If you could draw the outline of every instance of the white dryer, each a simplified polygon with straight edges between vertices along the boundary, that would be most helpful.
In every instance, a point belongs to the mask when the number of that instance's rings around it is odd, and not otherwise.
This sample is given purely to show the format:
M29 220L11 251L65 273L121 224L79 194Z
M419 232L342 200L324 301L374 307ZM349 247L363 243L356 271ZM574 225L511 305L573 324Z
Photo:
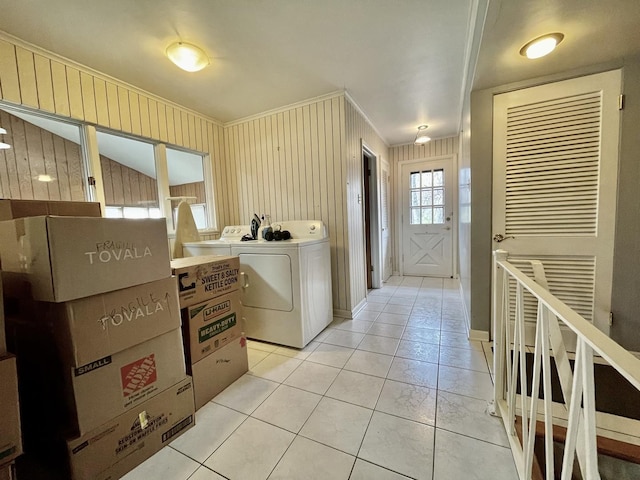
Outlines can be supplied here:
M325 226L320 220L276 222L272 227L290 231L292 238L288 240L270 241L235 242L231 244L231 255L237 255L240 260L240 269L244 276L241 296L247 337L302 349L331 322L333 317L331 279L331 265L329 239Z
M183 256L188 257L207 255L223 255L227 256L231 255L231 243L240 242L244 235L250 234L250 227L245 225L238 225L234 226L226 226L222 231L220 239L212 240L207 240L188 242L183 242Z

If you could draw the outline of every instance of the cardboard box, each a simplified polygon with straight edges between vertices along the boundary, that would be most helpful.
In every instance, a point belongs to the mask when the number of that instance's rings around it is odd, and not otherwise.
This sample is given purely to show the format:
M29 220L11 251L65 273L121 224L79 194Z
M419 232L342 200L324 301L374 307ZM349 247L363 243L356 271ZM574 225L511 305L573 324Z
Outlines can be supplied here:
M188 363L196 363L213 352L241 336L244 331L244 325L241 311L240 292L236 291L229 294L216 297L199 304L182 309L182 325L185 348L185 353Z
M211 256L199 256L171 260L171 268L178 281L180 307L185 308L224 294L239 290L239 257L219 256Z
M37 300L61 302L98 294L169 277L171 273L165 219L128 219L40 216L0 222L0 259L4 271L25 273L31 285L33 298Z
M0 458L0 464L11 462L22 453L22 448L17 374L16 359L14 355L8 355L0 358Z
M196 410L200 408L215 397L219 393L248 371L248 359L246 341L246 337L241 337L221 348L202 360L190 366L193 379Z
M29 411L37 408L38 418L25 418L25 440L37 442L37 432L45 424L49 430L71 435L83 434L136 406L174 384L184 379L186 375L181 330L178 328L130 348L79 366L68 364L55 339L52 323L8 318L13 343L19 360L20 388Z
M193 392L191 379L187 378L139 405L135 408L109 421L86 435L68 442L67 446L72 480L113 480L118 479L175 439L194 425L194 413Z
M28 302L27 307L33 306L32 311L22 317L30 316L35 322L46 321L53 323L53 329L59 342L62 355L66 356L66 362L73 366L78 367L127 349L170 331L181 327L177 287L175 277L169 277L164 279L123 289L61 303L39 302Z
M0 199L0 221L35 216L49 215L68 216L101 217L100 203L94 202L51 201L32 200Z

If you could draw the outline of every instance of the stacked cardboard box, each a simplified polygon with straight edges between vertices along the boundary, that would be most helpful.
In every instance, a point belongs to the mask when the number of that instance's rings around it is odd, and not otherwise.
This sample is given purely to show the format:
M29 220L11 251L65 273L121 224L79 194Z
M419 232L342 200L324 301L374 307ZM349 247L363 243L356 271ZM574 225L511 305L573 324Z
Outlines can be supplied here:
M57 469L65 468L68 479L118 478L192 426L194 422L193 390L190 378L186 377L176 280L171 275L164 219L142 220L41 216L0 222L0 258L5 278L11 285L14 318L9 319L9 340L18 358L26 450L48 456Z
M239 285L239 258L223 256L200 256L172 260L171 265L178 282L183 334L187 364L187 371L193 378L196 409L200 408L248 370L248 361L244 331L244 322L241 309Z

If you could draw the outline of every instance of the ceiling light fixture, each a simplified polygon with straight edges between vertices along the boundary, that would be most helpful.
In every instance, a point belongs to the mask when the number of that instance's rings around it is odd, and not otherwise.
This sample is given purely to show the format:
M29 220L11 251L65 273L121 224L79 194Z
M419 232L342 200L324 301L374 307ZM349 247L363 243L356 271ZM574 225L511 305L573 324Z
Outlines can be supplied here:
M427 135L426 130L428 127L428 125L419 125L418 130L414 143L416 145L421 145L425 144L431 140L431 138Z
M35 179L41 182L51 182L55 181L55 178L48 174L40 174L36 176Z
M189 72L195 72L201 70L210 64L210 61L206 53L200 48L195 45L184 42L175 42L167 47L166 54L171 61L180 68Z
M547 34L534 39L525 44L520 50L520 55L524 56L530 59L536 59L545 56L553 51L559 43L563 40L564 34L557 32L555 33Z
M11 147L10 145L6 143L0 142L0 150L6 149L10 149ZM6 135L7 133L6 129L0 127L0 135Z

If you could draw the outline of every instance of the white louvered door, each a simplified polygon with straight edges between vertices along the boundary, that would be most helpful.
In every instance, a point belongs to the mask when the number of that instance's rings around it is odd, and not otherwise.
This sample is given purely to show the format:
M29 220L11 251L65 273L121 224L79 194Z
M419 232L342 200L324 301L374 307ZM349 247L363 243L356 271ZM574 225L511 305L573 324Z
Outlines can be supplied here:
M607 334L609 329L616 202L619 117L618 102L621 86L621 71L613 71L507 93L494 97L493 234L493 247L508 250L510 261L526 272L532 271L528 259L541 260L545 268L550 291ZM531 299L524 305L528 318L535 318L535 305ZM494 235L502 235L505 239L499 243Z

